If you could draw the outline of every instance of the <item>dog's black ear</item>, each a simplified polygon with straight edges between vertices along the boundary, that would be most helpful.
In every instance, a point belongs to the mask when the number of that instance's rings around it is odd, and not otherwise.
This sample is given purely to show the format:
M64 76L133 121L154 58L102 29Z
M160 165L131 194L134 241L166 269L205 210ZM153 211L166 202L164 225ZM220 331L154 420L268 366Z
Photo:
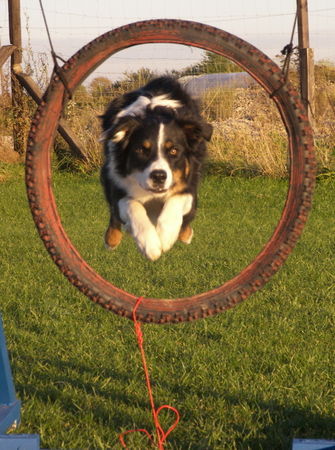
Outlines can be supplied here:
M110 140L116 143L120 143L122 142L127 143L131 135L135 129L139 126L140 122L134 117L126 116L119 119L116 124L114 124L109 128L102 133L99 140L102 142Z
M194 142L199 141L203 139L210 141L212 134L213 128L210 124L205 122L187 121L178 121L179 126L182 128L187 138L190 142Z
M101 121L102 129L105 131L112 127L113 123L117 120L117 115L124 107L125 100L125 96L120 96L118 97L113 99L108 106L108 107L104 114L98 116Z

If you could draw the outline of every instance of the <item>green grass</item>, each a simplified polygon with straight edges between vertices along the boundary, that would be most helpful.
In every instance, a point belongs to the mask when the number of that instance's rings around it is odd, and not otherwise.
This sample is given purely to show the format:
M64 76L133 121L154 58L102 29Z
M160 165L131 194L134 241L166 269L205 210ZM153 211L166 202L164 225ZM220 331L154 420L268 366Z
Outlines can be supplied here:
M186 324L162 326L143 325L145 344L157 406L166 403L179 408L182 421L168 439L167 449L289 449L292 437L335 438L334 352L335 348L335 260L334 221L335 184L332 178L318 183L312 213L301 240L283 268L263 289L235 308L215 317ZM20 433L39 433L42 448L119 448L118 433L130 428L153 428L139 355L131 322L114 315L93 304L68 283L51 261L35 231L26 200L22 172L15 167L0 185L1 278L0 282L1 308L17 393L23 403ZM54 184L58 205L65 228L79 251L97 271L120 287L138 295L174 297L201 292L220 284L241 270L258 253L269 237L280 215L287 187L286 181L259 177L250 179L209 176L203 181L198 215L194 223L195 240L189 247L180 243L155 263L148 262L138 253L132 240L127 235L116 252L105 252L101 238L109 218L97 177L55 173ZM128 437L129 448L147 448L147 442L137 434ZM162 421L167 427L171 419L165 415Z
M285 197L286 181L273 182L264 178L246 179L214 177L204 180L198 215L194 225L195 235L191 247L178 242L172 251L166 254L155 263L146 260L135 249L135 244L127 234L116 252L107 252L103 249L102 238L108 223L108 211L99 186L98 177L80 177L72 175L56 177L54 182L57 201L64 226L76 247L85 259L103 276L118 286L139 296L174 297L194 294L216 287L239 272L259 252L270 236L279 217ZM268 221L263 219L269 214Z

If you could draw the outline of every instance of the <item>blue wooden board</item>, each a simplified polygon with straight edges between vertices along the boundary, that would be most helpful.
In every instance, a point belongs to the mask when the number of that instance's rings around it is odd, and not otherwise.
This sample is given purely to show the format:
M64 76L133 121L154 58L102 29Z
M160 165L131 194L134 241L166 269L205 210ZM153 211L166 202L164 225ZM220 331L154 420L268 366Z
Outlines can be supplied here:
M17 426L20 420L20 414L21 402L16 399L15 389L12 376L6 344L1 316L0 314L0 450L40 450L40 440L38 435L14 434L6 435L5 432L13 426Z
M292 450L335 450L335 441L333 440L310 439L294 439L293 442L292 446Z
M12 377L6 344L3 328L2 320L0 314L0 434L5 432L14 424L18 425L20 418L20 401L16 399L15 389Z
M24 434L19 435L0 435L0 450L40 450L40 442L39 435L31 434L28 435Z
M9 404L13 403L16 399L14 385L13 383L6 344L3 328L2 320L0 314L0 404Z
M18 400L8 405L6 404L0 404L0 435L5 433L9 429L12 427L17 427L20 419L20 414L21 402Z

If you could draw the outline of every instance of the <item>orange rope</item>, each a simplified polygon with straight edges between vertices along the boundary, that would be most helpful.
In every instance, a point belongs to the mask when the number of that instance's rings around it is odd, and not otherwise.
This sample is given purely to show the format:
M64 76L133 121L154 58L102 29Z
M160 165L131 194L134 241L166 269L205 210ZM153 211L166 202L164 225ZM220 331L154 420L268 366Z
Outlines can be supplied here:
M143 345L144 341L140 323L137 321L136 314L138 307L143 299L143 297L138 298L133 311L133 318L136 336L141 355L142 363L145 375L146 384L155 427L157 439L157 448L160 450L164 450L164 443L166 440L168 435L175 429L178 424L180 419L180 415L177 409L169 405L160 406L157 410L155 407L150 378ZM165 433L161 426L158 417L162 409L168 409L174 412L176 417L175 421ZM124 435L134 432L140 432L145 433L151 442L155 444L154 438L146 429L135 429L126 431L120 434L119 439L123 447L127 449L124 439Z

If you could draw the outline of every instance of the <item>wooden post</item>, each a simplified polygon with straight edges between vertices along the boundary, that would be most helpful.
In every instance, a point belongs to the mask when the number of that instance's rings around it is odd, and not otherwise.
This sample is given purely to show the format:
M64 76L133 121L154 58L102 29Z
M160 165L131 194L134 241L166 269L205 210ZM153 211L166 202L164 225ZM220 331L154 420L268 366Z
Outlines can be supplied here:
M58 131L60 134L69 145L73 155L77 158L87 161L87 157L84 151L82 150L83 146L80 141L74 134L63 119L59 119ZM30 76L21 72L15 72L16 77L20 83L25 89L32 99L38 104L40 104L42 100L43 94L38 86Z
M302 100L306 108L310 122L313 123L314 103L314 60L313 51L309 46L309 34L308 11L308 0L297 0L298 29L299 51L300 81L300 87Z
M20 5L20 0L8 0L10 40L11 44L16 48L12 54L11 61L12 104L14 117L13 130L14 150L21 154L25 152L25 138L23 129L26 122L25 101L24 103L25 94L23 88L25 88L29 95L39 104L43 95L34 81L27 75L23 73L22 64L22 45L21 28ZM59 126L59 132L69 145L75 157L87 160L87 156L82 149L83 146L79 140L68 127L62 119Z
M7 60L11 55L15 49L15 47L11 45L7 45L3 46L0 45L0 88L1 94L5 94L5 85L3 71L3 66Z
M3 65L12 53L14 52L15 48L15 47L11 45L7 45L3 46L0 45L0 71Z
M16 48L11 57L11 76L13 119L13 132L14 150L23 155L25 146L23 128L24 106L23 90L19 82L15 76L15 71L21 71L22 57L22 44L21 27L20 4L20 0L8 0L9 26L10 41Z

